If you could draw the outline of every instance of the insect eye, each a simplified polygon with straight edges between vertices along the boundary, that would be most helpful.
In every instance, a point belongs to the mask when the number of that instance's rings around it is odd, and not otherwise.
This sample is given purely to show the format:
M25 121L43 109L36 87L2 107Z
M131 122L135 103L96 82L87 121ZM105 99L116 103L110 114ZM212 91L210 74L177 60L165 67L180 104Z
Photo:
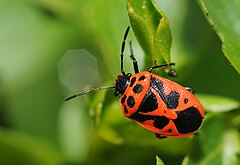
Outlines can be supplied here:
M127 74L126 76L129 80L132 75L131 73L127 73Z

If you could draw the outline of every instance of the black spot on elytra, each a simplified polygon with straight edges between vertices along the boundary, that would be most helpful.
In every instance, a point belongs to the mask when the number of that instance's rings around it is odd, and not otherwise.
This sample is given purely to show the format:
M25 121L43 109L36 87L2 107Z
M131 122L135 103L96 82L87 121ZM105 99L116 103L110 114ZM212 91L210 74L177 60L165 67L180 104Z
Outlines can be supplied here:
M138 112L149 112L153 111L158 108L158 103L155 95L153 94L151 90L148 90L147 94L146 94L141 103L138 109Z
M130 82L130 87L132 87L136 80L136 77L133 77Z
M145 79L146 78L144 75L142 76L138 79L140 81Z
M163 129L167 124L168 126L169 120L169 119L163 116L155 116L147 115L136 113L134 114L133 114L130 118L135 120L139 122L144 122L148 120L153 120L153 124L156 128Z
M124 111L126 115L128 112L128 110L126 106L124 106Z
M190 107L182 111L178 111L177 114L178 115L177 119L173 120L174 123L177 128L178 132L181 133L190 133L196 131L200 126L202 122L202 117L200 113L197 108L193 107Z
M187 104L189 100L186 98L184 100L185 105L186 104Z
M121 99L121 104L123 104L124 103L126 99L126 95L123 95Z
M167 133L168 131L170 134L173 130L172 129L168 129Z
M172 91L167 95L165 95L167 102L168 103L166 103L168 108L173 109L177 108L178 106L178 101L180 97L180 94L174 91Z
M131 109L135 104L135 99L131 96L129 96L127 100L127 104Z
M154 88L156 90L163 101L169 109L174 109L178 107L178 106L180 95L179 93L175 91L171 91L167 96L164 92L163 82L162 81L155 78L156 77L151 77L151 80L150 87Z
M134 86L133 91L135 94L139 94L143 89L143 86L139 84L138 84Z
M169 119L163 116L156 116L154 117L154 121L153 125L157 128L162 129L167 125L168 125L169 121Z

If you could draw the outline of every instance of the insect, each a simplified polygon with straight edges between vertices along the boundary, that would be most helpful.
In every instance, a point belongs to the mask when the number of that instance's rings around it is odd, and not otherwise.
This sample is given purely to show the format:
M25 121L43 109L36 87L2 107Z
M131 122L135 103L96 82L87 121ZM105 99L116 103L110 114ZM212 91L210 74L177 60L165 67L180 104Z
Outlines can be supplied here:
M204 109L200 102L193 94L193 90L190 88L182 86L174 82L160 76L152 73L152 69L171 67L174 63L159 65L155 65L149 68L147 71L139 72L138 64L137 61L133 55L132 47L130 42L131 57L135 73L133 74L124 72L123 67L123 60L125 44L130 27L128 27L126 31L122 42L120 55L121 59L121 73L117 77L114 85L96 88L76 94L66 99L66 101L76 97L96 91L111 88L115 88L114 96L120 95L119 100L124 116L131 119L146 129L155 133L157 138L163 138L167 137L176 138L184 138L196 133L202 122L204 115ZM176 71L172 68L168 74L173 77L176 76Z

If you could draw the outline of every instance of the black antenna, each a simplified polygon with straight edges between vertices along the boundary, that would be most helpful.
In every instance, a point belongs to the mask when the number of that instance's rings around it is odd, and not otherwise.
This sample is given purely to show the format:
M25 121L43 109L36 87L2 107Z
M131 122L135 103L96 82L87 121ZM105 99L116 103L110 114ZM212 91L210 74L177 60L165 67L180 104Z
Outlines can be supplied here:
M64 100L67 101L69 100L77 97L80 96L93 92L105 89L111 88L115 88L115 85L110 85L112 86L107 86L94 88L90 90L84 91L77 94L71 96Z
M133 54L132 43L130 40L129 45L130 43L130 51L131 53L130 58L132 59L133 63L133 65L135 73L139 73L139 70L137 61L134 56Z
M128 26L125 32L123 42L122 40L121 51L120 55L121 57L121 71L124 76L125 74L125 72L123 70L123 58L124 54L122 53L124 53L125 45L126 38L127 38L130 27L131 26Z

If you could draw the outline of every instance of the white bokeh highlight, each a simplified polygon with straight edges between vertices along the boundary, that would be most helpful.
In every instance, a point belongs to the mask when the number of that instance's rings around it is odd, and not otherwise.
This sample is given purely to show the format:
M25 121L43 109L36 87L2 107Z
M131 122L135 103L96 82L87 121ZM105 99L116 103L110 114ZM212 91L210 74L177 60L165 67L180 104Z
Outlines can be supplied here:
M87 85L90 85L99 78L99 75L96 58L84 49L80 49L76 50L73 50L67 51L65 55L60 59L58 65L59 79L69 90L74 91L78 91Z

